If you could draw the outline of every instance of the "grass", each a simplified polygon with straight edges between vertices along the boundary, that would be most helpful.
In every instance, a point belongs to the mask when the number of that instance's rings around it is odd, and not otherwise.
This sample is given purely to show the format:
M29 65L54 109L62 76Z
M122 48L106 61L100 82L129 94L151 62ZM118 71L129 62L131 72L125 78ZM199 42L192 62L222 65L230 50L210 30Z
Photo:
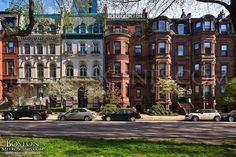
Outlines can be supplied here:
M163 157L223 157L227 157L236 156L236 147L235 142L230 142L223 141L219 144L206 144L190 142L191 143L184 143L180 141L174 140L151 141L137 140L113 140L91 139L77 139L55 138L40 138L18 137L10 137L14 141L30 141L30 142L34 141L40 143L44 149L40 155L33 155L31 156L54 157L156 157L154 156ZM0 147L6 146L6 139L10 138L4 136L0 143ZM2 153L0 150L0 156L5 156ZM21 155L22 157L26 156L28 157L31 155Z

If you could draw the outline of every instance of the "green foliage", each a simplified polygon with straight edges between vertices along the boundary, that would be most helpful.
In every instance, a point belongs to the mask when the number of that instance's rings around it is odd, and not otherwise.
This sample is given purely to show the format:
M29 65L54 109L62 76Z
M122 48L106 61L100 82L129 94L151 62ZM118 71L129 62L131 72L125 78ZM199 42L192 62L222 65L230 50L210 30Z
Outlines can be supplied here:
M160 89L160 93L163 94L171 93L176 94L179 96L184 96L185 94L186 89L185 91L185 89L178 85L176 81L171 79L163 79L159 78L157 82L157 85Z
M26 106L27 104L25 100L22 100L21 105L22 106Z
M216 99L218 103L220 103L224 105L236 105L236 78L233 78L232 80L228 82L229 83L225 85L224 89L225 89L224 93L220 94L222 95Z
M101 114L104 114L113 112L117 110L118 110L118 108L116 104L105 104L101 109Z
M148 114L157 116L170 115L177 115L175 114L169 110L166 110L164 106L159 104L155 104L157 105L153 105L148 111Z

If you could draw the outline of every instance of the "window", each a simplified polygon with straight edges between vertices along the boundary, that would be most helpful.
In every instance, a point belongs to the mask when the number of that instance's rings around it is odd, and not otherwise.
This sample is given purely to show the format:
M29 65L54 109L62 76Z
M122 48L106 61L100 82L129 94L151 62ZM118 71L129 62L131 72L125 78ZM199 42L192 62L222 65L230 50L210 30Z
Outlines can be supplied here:
M221 56L227 56L228 54L228 45L224 44L222 44L221 47Z
M80 53L82 54L86 54L86 47L85 43L80 43Z
M227 24L220 24L220 34L227 34L228 32Z
M96 77L100 76L100 69L99 65L95 65L93 68L93 76Z
M211 64L205 64L205 75L206 77L210 77L211 75Z
M67 65L66 70L66 76L69 77L73 77L73 65Z
M113 27L112 26L108 26L108 32L111 33L113 32Z
M200 43L194 43L194 54L196 55L200 54Z
M196 85L198 86L195 86L195 94L197 94L198 95L200 91L200 86Z
M135 45L135 56L141 56L142 50L142 46L140 44L136 44L138 45Z
M136 98L141 98L141 89L136 89Z
M160 65L159 72L160 76L163 77L166 75L166 64L165 63L161 63Z
M135 67L135 73L140 74L142 73L142 65L140 64L136 64Z
M86 32L86 26L83 22L80 26L80 32L81 34L85 34Z
M211 96L211 89L209 85L205 85L204 88L204 94L205 98L210 98Z
M121 42L119 41L115 41L114 46L115 44L115 54L121 54Z
M25 77L26 79L30 79L31 77L31 64L30 63L26 63L24 68L26 69L24 69L25 73Z
M184 56L184 45L178 45L178 56Z
M55 44L50 44L50 54L56 54L56 49Z
M220 87L220 92L222 95L225 91L225 88L224 87Z
M152 43L151 47L152 53L153 56L155 53L156 47L155 43Z
M204 44L205 50L205 54L211 54L211 42L205 42Z
M8 53L14 53L14 42L13 41L9 41L8 44Z
M95 33L99 33L99 25L98 24L94 24L93 29L94 34Z
M38 25L38 29L37 27L38 31L43 31L44 30L44 26L40 25Z
M128 29L127 26L123 26L123 31L124 33L128 33Z
M37 66L37 75L39 80L43 80L44 76L44 65L39 63Z
M207 31L211 31L211 21L204 21L204 30Z
M50 64L50 79L51 79L55 80L56 78L56 65L54 64Z
M120 74L121 72L121 63L119 62L115 62L114 64L115 72L116 74Z
M184 65L178 65L178 69L177 74L179 78L180 76L180 78L184 76Z
M130 44L126 43L125 48L125 54L128 55L129 53L129 45Z
M87 76L87 69L86 65L81 65L80 68L80 76L83 77Z
M93 43L94 47L93 46L94 50L93 49L94 53L100 53L99 48L99 47L98 43Z
M166 31L166 22L164 20L160 20L159 23L159 31Z
M159 42L159 53L163 55L166 53L165 42Z
M135 29L135 35L137 36L141 36L142 34L142 28L139 26L138 25Z
M72 48L72 43L68 43L66 44L67 48L67 53L73 53Z
M221 65L221 74L223 77L227 76L228 68L228 66L226 65Z
M197 22L195 25L194 30L196 32L201 32L201 22Z
M200 76L200 64L195 64L194 66L194 70L195 76L198 76L196 77Z
M185 34L185 25L183 24L178 24L178 34L182 35Z
M14 62L15 61L11 60L7 62L8 72L9 77L10 76L14 76Z
M25 54L30 54L30 44L25 44L24 46Z
M43 48L42 44L37 44L37 54L43 54Z
M129 97L129 84L126 84L125 89L126 97Z
M127 75L129 72L129 63L125 63L125 69Z
M120 26L115 26L115 32L122 32L120 30Z

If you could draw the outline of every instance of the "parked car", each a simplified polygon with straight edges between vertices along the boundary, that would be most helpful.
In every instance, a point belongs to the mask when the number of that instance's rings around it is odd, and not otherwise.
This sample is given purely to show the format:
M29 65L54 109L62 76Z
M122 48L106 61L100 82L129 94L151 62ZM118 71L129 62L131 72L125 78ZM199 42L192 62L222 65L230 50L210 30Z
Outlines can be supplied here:
M76 108L64 113L62 113L58 116L58 120L63 120L61 121L70 120L82 120L89 121L95 119L97 115L96 112L90 111L89 109L85 108Z
M2 116L4 119L5 120L12 120L10 119L18 120L19 118L26 117L32 117L34 121L35 120L46 120L46 118L47 118L49 114L47 109L36 109L32 106L19 106L15 108L12 108L12 109L8 111L4 111L2 114Z
M187 114L185 117L186 120L191 120L195 121L202 120L213 120L217 121L217 122L221 120L221 116L219 112L215 109L200 109L196 111L197 112Z
M108 113L102 116L102 120L110 121L113 120L121 120L119 121L126 120L135 121L136 119L140 119L141 117L139 113L134 111L130 109L121 109L114 112L110 113Z
M230 122L232 122L236 120L236 110L234 110L230 112L222 115L222 120L226 120Z

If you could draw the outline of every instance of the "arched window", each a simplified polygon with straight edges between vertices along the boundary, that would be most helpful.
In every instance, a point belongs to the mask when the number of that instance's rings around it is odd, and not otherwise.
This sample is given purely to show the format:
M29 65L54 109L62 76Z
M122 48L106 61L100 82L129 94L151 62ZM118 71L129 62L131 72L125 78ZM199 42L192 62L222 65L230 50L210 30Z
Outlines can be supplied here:
M51 63L50 66L50 79L51 79L55 80L56 78L56 65L53 63Z
M166 21L162 20L160 20L159 23L159 31L166 31Z
M30 44L25 44L24 47L25 50L25 54L30 54Z
M42 63L38 63L37 66L37 75L39 80L43 80L44 76L44 65Z
M73 77L73 65L67 65L66 68L66 76L69 77Z
M24 69L25 73L25 79L29 80L31 77L31 64L30 63L26 63L24 68L26 69Z
M87 76L87 69L86 65L81 65L80 68L80 76L84 77Z
M93 76L96 77L100 76L100 70L99 65L95 65L93 68Z
M86 32L86 26L83 22L80 26L80 32L81 34L85 34Z

